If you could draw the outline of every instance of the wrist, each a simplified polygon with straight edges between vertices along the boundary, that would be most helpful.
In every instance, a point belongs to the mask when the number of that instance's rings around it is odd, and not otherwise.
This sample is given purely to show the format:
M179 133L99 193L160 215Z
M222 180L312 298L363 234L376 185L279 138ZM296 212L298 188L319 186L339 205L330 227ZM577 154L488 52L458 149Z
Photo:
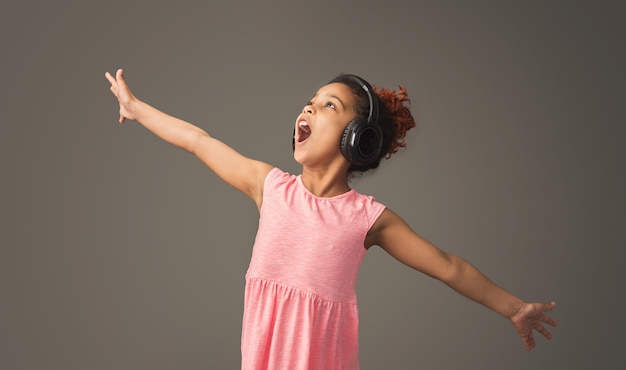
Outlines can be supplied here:
M139 122L141 122L145 117L149 108L149 105L133 97L133 98L124 104L124 108L129 118Z
M517 302L513 303L509 310L508 311L505 315L510 321L514 322L515 318L520 315L526 305L526 302L520 300Z

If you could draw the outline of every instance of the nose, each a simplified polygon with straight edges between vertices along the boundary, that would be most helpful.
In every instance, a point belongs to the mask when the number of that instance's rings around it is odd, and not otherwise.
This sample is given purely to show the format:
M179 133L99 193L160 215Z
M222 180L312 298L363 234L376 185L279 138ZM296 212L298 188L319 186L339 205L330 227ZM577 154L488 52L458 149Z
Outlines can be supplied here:
M309 104L309 105L304 106L302 113L304 113L313 114L313 110L312 105Z

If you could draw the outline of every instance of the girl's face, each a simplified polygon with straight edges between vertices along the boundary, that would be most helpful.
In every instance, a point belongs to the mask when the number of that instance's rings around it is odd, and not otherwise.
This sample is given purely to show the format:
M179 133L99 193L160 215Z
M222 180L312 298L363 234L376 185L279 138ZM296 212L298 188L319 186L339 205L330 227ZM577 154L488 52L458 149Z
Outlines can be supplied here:
M348 163L340 149L340 141L344 130L348 123L357 116L354 106L355 98L349 86L339 83L332 83L321 88L305 106L296 121L295 134L295 146L294 157L301 165L310 167L321 166L328 166L334 163Z

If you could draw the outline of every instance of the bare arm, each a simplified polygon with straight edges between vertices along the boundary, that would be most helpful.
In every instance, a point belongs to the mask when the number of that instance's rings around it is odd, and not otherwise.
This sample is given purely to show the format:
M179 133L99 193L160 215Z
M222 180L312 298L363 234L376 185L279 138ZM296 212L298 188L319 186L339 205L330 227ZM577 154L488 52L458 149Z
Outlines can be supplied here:
M553 335L541 324L545 323L553 326L557 323L543 313L555 308L555 303L546 304L540 303L527 303L495 284L476 268L460 257L444 252L412 231L410 227L397 215L387 208L371 229L366 240L366 246L378 245L399 261L414 269L422 272L445 283L452 288L463 295L489 308L512 321L528 351L535 347L533 328L550 340Z
M130 90L123 76L123 72L120 68L114 76L107 72L105 76L111 84L111 90L118 100L120 108L120 115L119 122L123 123L126 119L135 120L159 137L166 141L195 155L222 179L254 200L260 208L262 197L262 190L265 177L272 168L269 164L245 157L222 142L212 137L208 133L196 126L160 111L135 97Z

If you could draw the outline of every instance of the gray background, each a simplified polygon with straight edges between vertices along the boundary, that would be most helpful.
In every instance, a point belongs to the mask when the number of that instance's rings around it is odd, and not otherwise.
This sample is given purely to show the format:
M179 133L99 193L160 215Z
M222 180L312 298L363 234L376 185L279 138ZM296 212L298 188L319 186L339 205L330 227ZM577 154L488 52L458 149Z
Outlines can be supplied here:
M117 124L117 105L102 74L122 66L136 95L153 105L196 124L246 154L298 173L289 145L293 122L304 103L321 85L340 72L358 73L380 86L408 88L420 127L409 135L408 148L353 185L401 214L419 233L442 248L467 258L500 284L525 299L559 302L552 316L560 322L552 342L539 338L537 350L526 353L508 321L390 258L377 247L367 255L358 283L362 369L615 369L624 367L624 275L625 213L624 180L625 20L624 1L332 1L242 1L117 3L113 2L2 2L0 6L0 107L0 369L238 369L244 279L258 218L253 202L225 185L189 154L167 145L135 123Z

